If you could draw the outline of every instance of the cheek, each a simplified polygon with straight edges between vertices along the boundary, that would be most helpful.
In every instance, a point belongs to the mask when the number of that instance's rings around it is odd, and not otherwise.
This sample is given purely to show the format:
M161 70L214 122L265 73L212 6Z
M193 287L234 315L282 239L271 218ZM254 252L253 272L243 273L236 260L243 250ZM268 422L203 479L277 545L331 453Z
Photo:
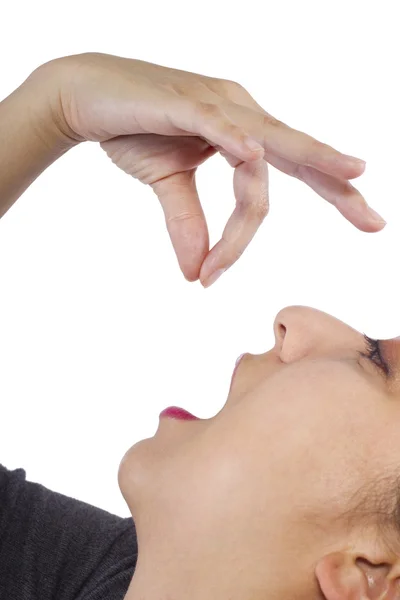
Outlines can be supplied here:
M298 362L270 377L231 405L228 401L223 410L202 429L199 435L168 438L168 454L163 444L164 438L146 440L132 448L120 470L123 492L129 500L131 511L139 526L169 540L195 539L207 546L218 531L221 540L232 540L232 536L262 545L275 523L279 538L283 522L293 521L298 516L331 516L346 509L348 500L374 471L376 457L370 457L370 450L382 419L381 411L382 399L371 391L371 385L343 364L310 362L308 368Z
M220 413L219 432L220 439L231 439L231 454L241 461L241 468L248 474L251 487L264 496L264 501L278 503L284 509L290 510L294 502L306 505L321 506L329 500L330 506L342 508L347 498L352 495L365 480L378 470L378 462L370 459L370 450L375 441L377 427L382 420L382 398L367 379L354 370L354 365L330 361L308 361L308 366L298 363L291 365L270 377L244 396L233 406L228 406Z

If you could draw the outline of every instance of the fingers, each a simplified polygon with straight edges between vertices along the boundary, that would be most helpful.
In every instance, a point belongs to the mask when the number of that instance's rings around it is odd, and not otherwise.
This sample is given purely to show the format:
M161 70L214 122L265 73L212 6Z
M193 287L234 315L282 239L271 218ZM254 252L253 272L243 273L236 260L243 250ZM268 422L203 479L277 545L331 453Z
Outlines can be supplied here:
M322 197L336 207L342 215L359 229L366 232L380 231L386 222L369 207L360 192L353 187L349 181L341 180L320 172L313 168L296 165L283 159L268 155L259 161L251 163L239 163L235 157L222 152L232 167L236 167L234 178L235 195L237 199L237 205L226 226L221 239L212 249L202 265L200 273L200 279L204 287L209 287L228 268L239 258L255 234L268 212L269 207L268 192L268 178L267 161L280 170L303 181Z
M372 209L368 205L361 193L348 181L335 178L319 171L313 168L295 164L270 154L266 153L265 159L275 167L287 174L297 178L304 182L323 198L337 208L342 215L356 227L362 231L367 232L372 232L380 230L386 224L385 220Z
M264 154L264 149L260 144L250 137L247 128L247 123L234 122L226 113L220 104L210 102L175 99L167 109L168 120L171 125L170 130L162 132L168 135L176 135L173 131L185 132L205 138L213 147L220 146L227 152L244 161L259 160ZM176 102L180 104L178 108Z
M268 114L236 103L229 103L224 106L224 110L234 123L242 123L251 137L259 142L267 153L290 161L298 165L309 166L320 171L342 179L351 179L359 176L365 171L365 162L357 158L343 154L326 144L319 141L307 134L292 128Z
M249 109L259 113L259 119L266 125L267 130L276 129L275 137L280 134L294 137L294 141L298 140L298 144L285 146L290 152L282 152L276 145L273 133L263 147L269 144L273 150L266 149L264 159L281 171L302 180L321 196L336 207L342 215L358 228L363 231L369 232L381 230L385 223L384 219L371 208L367 204L362 195L347 180L358 176L364 171L365 163L355 167L352 166L353 158L339 153L329 146L321 144L309 136L290 128L286 125L275 119L268 113L255 100L243 86L229 82L225 85L226 99L230 100L231 109L226 111L230 116L232 109L238 114L230 118L241 118L242 108ZM344 162L340 164L340 157L344 157ZM358 159L355 159L353 164L357 165ZM303 160L300 159L303 151ZM286 138L281 137L281 142ZM253 132L253 137L257 137Z
M264 155L264 159L282 172L299 179L308 185L323 198L335 206L341 214L359 229L368 232L381 230L385 223L384 219L372 209L368 205L362 195L346 179L345 175L333 176L331 170L327 173L312 166L297 163L277 155L272 152L266 151ZM284 128L288 126L274 120L272 116L263 109L245 89L240 86L233 86L230 91L230 97L236 103L259 112L266 122L275 123ZM349 178L353 178L354 174L350 170L347 174Z
M262 223L269 210L268 181L268 164L261 159L255 162L239 164L235 169L234 180L234 189L236 200L236 207L229 219L223 232L221 240L212 248L201 267L200 279L203 286L208 287L227 269L238 260ZM234 157L225 156L233 167L234 165Z
M226 101L218 104L203 102L188 101L180 107L185 109L178 111L173 105L168 112L168 118L173 126L195 135L199 135L209 140L212 144L222 146L227 152L244 161L256 160L264 155L263 150L276 156L300 165L309 166L320 171L342 179L351 179L360 176L365 169L365 162L357 158L346 155L302 132L294 129L279 121L267 113L234 102ZM257 142L262 149L257 150L251 151L248 144L249 139Z
M350 179L360 176L365 168L365 162L344 154L306 134L290 127L273 117L265 111L259 109L259 105L245 105L221 96L217 99L216 93L210 94L209 99L205 93L198 97L187 90L187 95L175 94L158 86L152 93L151 102L140 98L134 106L134 124L126 114L123 120L123 126L119 134L140 133L152 133L169 136L186 135L202 137L207 140L214 146L221 146L227 152L239 159L248 162L261 158L265 151L275 156L303 166L310 166L324 173L343 179ZM247 103L252 103L250 96Z
M195 182L195 170L174 174L151 185L157 195L163 208L167 227L180 267L186 279L190 281L196 281L199 277L200 268L209 250L209 235L204 213L201 206Z
M216 88L222 88L226 103L223 103L224 109L233 122L249 122L247 129L248 133L262 145L267 153L303 166L309 166L322 172L344 179L352 179L361 175L365 169L365 161L346 155L302 132L291 128L268 113L250 94L244 87L234 82L219 82Z

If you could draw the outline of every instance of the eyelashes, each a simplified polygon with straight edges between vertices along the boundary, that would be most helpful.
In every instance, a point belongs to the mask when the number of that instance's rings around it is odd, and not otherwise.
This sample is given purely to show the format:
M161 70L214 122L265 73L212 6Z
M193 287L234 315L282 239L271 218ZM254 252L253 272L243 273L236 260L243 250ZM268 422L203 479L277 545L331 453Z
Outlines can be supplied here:
M363 334L365 346L365 352L360 351L357 353L361 356L369 360L384 373L387 378L390 374L390 370L389 366L383 357L381 353L380 345L378 340L371 338L365 334Z

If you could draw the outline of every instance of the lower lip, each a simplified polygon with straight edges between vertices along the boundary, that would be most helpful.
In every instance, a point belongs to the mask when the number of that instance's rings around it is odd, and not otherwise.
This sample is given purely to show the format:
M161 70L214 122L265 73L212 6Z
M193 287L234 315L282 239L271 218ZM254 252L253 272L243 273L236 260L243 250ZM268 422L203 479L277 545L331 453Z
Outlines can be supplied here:
M165 409L159 414L160 418L171 418L179 420L199 420L199 419L187 411L179 407L172 406Z

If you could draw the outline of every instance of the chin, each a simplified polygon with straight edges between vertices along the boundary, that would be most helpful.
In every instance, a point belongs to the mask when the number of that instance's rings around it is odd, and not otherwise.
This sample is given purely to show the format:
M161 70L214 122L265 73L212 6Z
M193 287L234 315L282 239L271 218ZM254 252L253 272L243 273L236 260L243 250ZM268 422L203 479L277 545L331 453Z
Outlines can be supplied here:
M140 502L144 490L148 488L151 480L154 479L154 472L157 462L157 451L155 441L153 437L142 440L133 445L124 455L119 465L118 474L118 483L122 494L132 513L133 505L137 506Z

